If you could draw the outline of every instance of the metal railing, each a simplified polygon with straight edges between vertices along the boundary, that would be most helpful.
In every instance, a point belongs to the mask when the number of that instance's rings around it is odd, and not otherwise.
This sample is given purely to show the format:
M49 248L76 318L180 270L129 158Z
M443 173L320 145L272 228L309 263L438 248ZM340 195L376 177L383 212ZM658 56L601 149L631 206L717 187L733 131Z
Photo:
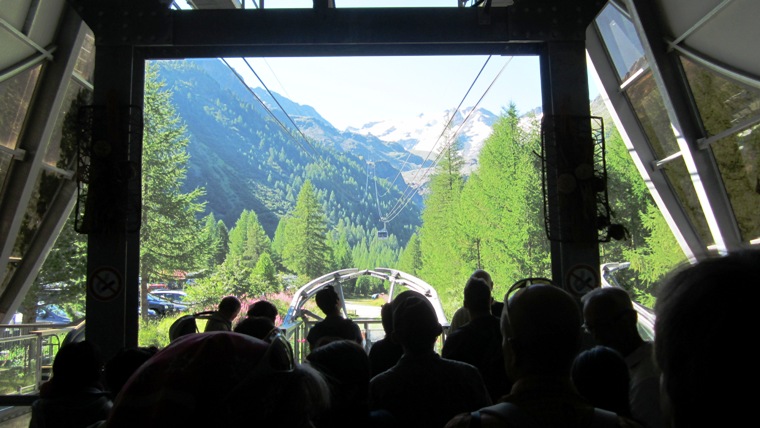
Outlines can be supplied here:
M11 325L0 325L0 395L22 395L35 394L39 391L39 387L49 373L52 362L66 334L76 326L52 326L48 324L13 324Z
M306 338L308 331L320 320L302 319L295 324L291 324L286 328L283 329L285 336L290 342L293 348L294 359L301 364L310 351ZM364 338L364 349L368 354L373 344L384 337L385 333L380 319L372 318L352 318L351 320L360 326L360 329ZM439 337L436 343L435 348L436 352L440 352L449 327L445 325L443 333Z
M285 336L291 343L296 361L301 363L310 352L306 337L309 331L319 320L303 319L294 324L289 324L284 330ZM360 326L360 329L364 338L364 349L368 352L374 342L380 339L384 336L384 331L380 319L372 318L352 318L351 320Z

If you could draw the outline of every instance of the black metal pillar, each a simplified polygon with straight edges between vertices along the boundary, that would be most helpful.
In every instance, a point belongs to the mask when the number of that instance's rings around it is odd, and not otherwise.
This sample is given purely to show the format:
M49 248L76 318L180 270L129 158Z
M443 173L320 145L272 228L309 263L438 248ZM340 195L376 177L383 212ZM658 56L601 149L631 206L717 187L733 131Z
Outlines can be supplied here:
M544 122L543 129L547 172L546 176L548 191L548 215L551 233L552 278L566 289L579 296L599 284L599 259L598 234L596 224L596 202L593 185L594 167L594 147L591 132L588 82L584 40L563 42L547 42L545 50L540 57Z
M115 354L121 347L137 345L137 299L135 294L137 271L135 267L139 260L139 240L134 237L140 227L134 228L134 201L129 200L139 177L139 169L135 170L130 156L141 156L131 150L136 143L134 134L141 135L140 116L132 106L134 98L142 99L142 86L133 87L133 72L142 69L136 66L133 46L120 46L96 45L95 87L91 145L91 169L87 201L84 213L84 227L88 232L88 276L86 306L87 316L86 337L98 345L106 358ZM127 279L134 283L130 285L131 291L127 293Z

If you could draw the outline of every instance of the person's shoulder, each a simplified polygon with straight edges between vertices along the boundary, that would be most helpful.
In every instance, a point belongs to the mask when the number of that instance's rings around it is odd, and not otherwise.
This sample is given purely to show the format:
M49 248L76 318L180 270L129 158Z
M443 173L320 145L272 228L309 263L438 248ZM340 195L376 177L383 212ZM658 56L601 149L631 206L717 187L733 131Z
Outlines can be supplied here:
M473 378L474 375L477 375L477 379L481 377L477 368L471 364L460 361L444 358L439 359L441 365L443 365L452 373L457 373L467 378Z

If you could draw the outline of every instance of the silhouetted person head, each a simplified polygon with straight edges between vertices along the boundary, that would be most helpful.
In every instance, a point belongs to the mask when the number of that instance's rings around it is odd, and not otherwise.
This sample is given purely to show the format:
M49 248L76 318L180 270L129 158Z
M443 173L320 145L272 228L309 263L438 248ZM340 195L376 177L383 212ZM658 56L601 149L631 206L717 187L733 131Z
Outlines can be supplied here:
M381 306L381 320L384 331L387 337L392 331L393 327L393 319L392 315L393 309L392 303L386 303Z
M236 297L232 296L227 296L222 299L218 306L218 311L219 315L228 320L231 321L235 319L239 313L241 308L241 303Z
M63 346L59 350L54 359L52 368L53 374L51 381L56 395L66 391L71 391L85 387L99 384L100 379L103 367L103 361L98 348L90 341L85 340L81 342L73 342Z
M277 338L271 343L240 334L220 331L181 337L159 352L141 367L127 384L117 399L107 424L109 428L130 427L220 427L245 426L268 427L272 426L311 427L310 418L324 408L329 401L329 389L320 375L312 369L295 364L288 347Z
M471 278L478 278L484 280L487 284L488 286L492 291L494 284L490 274L486 271L482 269L476 269L471 276Z
M345 418L349 416L362 416L366 418L368 410L367 404L370 375L369 361L366 353L362 347L354 341L346 340L337 340L314 349L307 357L308 362L324 376L331 388L331 407L332 419L339 418ZM344 424L358 426L354 424Z
M275 326L271 319L264 317L248 317L238 323L234 328L234 332L243 334L263 340L267 338L272 331L275 330Z
M327 316L339 314L340 310L339 305L340 299L333 286L327 286L316 293L315 298L317 305Z
M718 426L743 426L755 418L756 394L739 386L746 381L753 383L757 377L758 367L756 353L748 350L760 327L757 314L757 307L760 300L760 251L753 250L733 254L720 258L706 260L675 273L660 290L655 308L657 318L655 346L656 360L662 372L661 382L665 414L670 413L673 427Z
M629 392L629 375L628 368L622 356L614 349L602 346L598 346L582 352L574 359L571 374L572 381L579 393L595 407L610 411L622 416L630 417Z
M464 306L469 312L472 318L483 314L490 315L491 311L491 289L488 284L484 279L478 278L473 276L468 280L464 290Z
M116 397L131 376L149 359L158 352L158 348L154 347L140 347L136 348L126 348L121 350L110 360L105 364L104 377L106 385L112 397Z
M637 315L630 297L624 289L610 287L606 287L594 290L583 297L583 312L586 328L598 344L612 348L619 352L624 356L628 355L644 343L637 330Z
M402 345L405 353L412 352L424 352L432 349L438 336L442 333L442 328L432 305L425 296L414 291L405 291L397 296L393 304L393 340Z
M276 322L276 318L278 315L278 311L276 307L270 302L263 300L261 300L256 302L250 306L247 312L247 317L265 317L271 320L273 324Z
M536 284L519 290L504 302L505 306L501 319L505 365L508 376L514 381L529 376L544 376L569 377L571 365L579 347L581 319L580 310L575 300L566 292L555 286L550 285Z

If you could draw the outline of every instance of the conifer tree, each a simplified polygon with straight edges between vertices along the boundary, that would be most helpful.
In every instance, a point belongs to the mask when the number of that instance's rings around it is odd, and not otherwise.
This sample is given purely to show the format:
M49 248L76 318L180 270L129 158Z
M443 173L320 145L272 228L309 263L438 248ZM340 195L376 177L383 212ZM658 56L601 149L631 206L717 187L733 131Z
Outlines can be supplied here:
M198 238L200 226L195 216L204 210L204 204L197 200L204 195L204 190L199 188L186 193L181 188L186 176L189 156L186 149L189 142L185 127L172 106L171 93L159 79L156 66L148 62L145 79L142 202L142 224L140 235L141 306L143 319L147 319L147 284L159 280L166 280L177 270L191 271L202 264L200 247L203 243Z
M272 292L279 291L280 287L276 272L275 264L268 252L264 252L260 256L254 269L252 275L253 275L252 282L256 290L261 293Z
M332 258L331 250L327 243L327 221L323 210L311 181L305 180L298 195L296 206L285 230L285 241L283 251L283 259L286 267L300 275L310 278L314 278L329 272L330 262Z
M204 245L204 267L209 271L213 271L217 267L223 263L227 253L228 245L228 236L226 227L222 220L216 220L214 214L212 212L201 220L203 226L200 234L200 238Z
M427 196L424 210L422 214L423 225L420 230L420 242L423 258L421 277L437 289L443 300L451 303L443 308L449 311L453 311L461 299L461 291L463 283L460 252L457 244L459 232L457 222L460 197L464 182L461 170L463 164L458 141L449 137L447 146L444 148L434 174L430 180L430 192Z
M264 253L271 253L271 242L259 221L255 212L248 210L244 210L236 223L234 228L229 232L229 250L228 259L234 260L237 264L252 269L256 266L259 256Z
M422 269L422 265L423 261L419 238L416 233L411 236L406 247L400 255L398 265L399 270L400 270L415 276L419 276Z

